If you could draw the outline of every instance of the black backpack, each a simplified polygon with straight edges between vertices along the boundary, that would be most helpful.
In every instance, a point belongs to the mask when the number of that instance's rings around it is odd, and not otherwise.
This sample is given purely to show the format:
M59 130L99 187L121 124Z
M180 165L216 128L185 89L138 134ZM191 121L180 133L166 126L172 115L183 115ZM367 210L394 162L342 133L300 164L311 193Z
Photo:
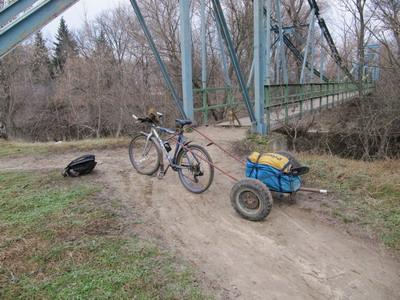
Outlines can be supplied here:
M90 155L85 155L74 160L64 169L63 173L62 173L64 177L70 176L71 177L77 177L83 175L85 175L91 173L97 164L95 160L95 155L88 154Z

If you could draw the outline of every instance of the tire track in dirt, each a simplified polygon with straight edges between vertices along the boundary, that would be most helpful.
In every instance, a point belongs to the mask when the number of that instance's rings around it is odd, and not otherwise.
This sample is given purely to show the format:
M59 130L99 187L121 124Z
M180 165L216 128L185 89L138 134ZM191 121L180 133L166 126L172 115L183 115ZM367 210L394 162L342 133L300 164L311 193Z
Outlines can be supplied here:
M177 175L171 173L165 178L163 183L154 187L153 196L153 203L159 207L161 223L169 242L189 260L209 277L219 283L224 289L219 298L261 299L400 299L400 266L397 261L380 252L371 245L365 245L363 241L343 233L334 228L322 223L309 213L300 209L295 205L289 206L276 204L266 222L252 223L241 219L230 206L229 194L232 183L218 173L210 190L201 195L189 194L179 183ZM233 140L243 138L245 133L242 129L228 129L208 128L207 133L226 146ZM243 169L219 152L213 146L208 149L216 163L239 178L243 177ZM197 142L202 140L193 134Z
M124 207L124 215L127 219L127 229L125 234L141 235L150 240L172 249L181 255L202 273L208 285L220 299L388 299L400 299L400 263L369 243L352 236L324 223L297 205L287 205L277 200L266 222L254 223L241 219L230 206L229 195L232 183L217 172L214 183L208 191L201 195L190 194L180 183L178 175L170 170L164 180L138 175L130 165L126 149L94 151L100 163L94 175L71 180L91 180L104 187L109 199L117 199ZM82 153L67 154L0 160L0 169L10 168L36 170L42 167L61 170L71 160ZM217 128L202 129L227 148L232 141L243 139L246 130ZM243 169L213 147L209 147L210 154L218 165L239 178L243 178ZM195 143L208 144L193 133Z

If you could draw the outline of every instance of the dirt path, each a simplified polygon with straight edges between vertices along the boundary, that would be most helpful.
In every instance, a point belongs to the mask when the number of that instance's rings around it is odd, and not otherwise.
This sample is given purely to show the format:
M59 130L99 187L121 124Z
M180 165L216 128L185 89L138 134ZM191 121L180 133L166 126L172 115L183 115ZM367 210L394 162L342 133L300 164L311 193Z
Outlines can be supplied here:
M218 299L400 299L400 264L381 250L360 239L351 236L322 222L298 205L288 205L276 203L271 214L265 222L255 223L248 222L237 216L229 204L229 194L232 183L218 173L210 190L201 196L188 193L180 184L176 173L171 172L162 180L137 175L132 169L128 160L126 149L111 151L100 151L96 154L101 163L94 178L105 187L107 194L114 199L120 199L126 207L126 214L130 219L131 226L157 240L167 241L168 247L174 249L203 273L208 282L214 282ZM45 168L60 168L79 153L43 158L27 158L11 160L0 160L0 169L9 168L34 169L38 166ZM243 138L245 131L240 129L209 128L206 132L221 143L227 145L233 140ZM241 178L243 171L238 165L211 146L209 150L216 163ZM193 134L197 142L205 144L199 137Z

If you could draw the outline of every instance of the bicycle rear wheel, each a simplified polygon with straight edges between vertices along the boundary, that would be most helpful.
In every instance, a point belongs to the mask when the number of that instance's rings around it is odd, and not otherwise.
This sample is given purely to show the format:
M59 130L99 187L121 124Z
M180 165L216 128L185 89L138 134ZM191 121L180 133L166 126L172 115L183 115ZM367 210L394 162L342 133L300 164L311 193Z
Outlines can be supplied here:
M177 163L179 167L178 172L180 180L185 188L191 192L197 194L205 192L211 185L213 181L214 175L214 168L212 160L209 154L203 147L198 145L193 144L187 146L178 153L177 159Z
M162 157L161 151L158 146L156 142L152 139L148 140L147 136L143 134L139 134L133 138L130 144L129 149L129 157L131 162L133 166L137 172L143 175L152 175L157 172L160 166L160 162Z

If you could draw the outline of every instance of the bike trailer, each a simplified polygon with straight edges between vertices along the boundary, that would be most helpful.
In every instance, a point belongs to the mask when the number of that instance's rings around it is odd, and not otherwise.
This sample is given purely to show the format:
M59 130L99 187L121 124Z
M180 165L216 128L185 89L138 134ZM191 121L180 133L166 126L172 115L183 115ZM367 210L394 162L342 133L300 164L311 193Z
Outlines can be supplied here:
M69 163L62 173L64 177L68 176L73 177L77 177L83 175L85 175L91 173L97 164L95 160L95 155L88 154L78 158Z
M246 177L257 179L264 183L271 191L282 193L295 193L300 190L302 183L300 176L308 172L308 168L303 166L290 155L285 153L277 154L279 153L273 153L261 154L257 152L253 152L248 158L246 166Z

